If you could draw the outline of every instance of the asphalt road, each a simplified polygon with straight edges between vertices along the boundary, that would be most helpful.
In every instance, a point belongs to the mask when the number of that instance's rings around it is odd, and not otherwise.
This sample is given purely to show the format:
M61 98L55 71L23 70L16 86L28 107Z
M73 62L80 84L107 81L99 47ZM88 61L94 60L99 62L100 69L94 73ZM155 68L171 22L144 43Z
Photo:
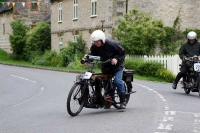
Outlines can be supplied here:
M3 65L0 65L0 133L103 133L180 133L200 133L200 99L197 92L186 95L179 84L177 90L171 89L171 84L134 80L133 87L137 92L132 94L126 110L118 110L113 107L110 109L89 109L83 108L82 112L77 117L72 117L67 113L66 106L67 95L74 81L77 74L62 72L27 68Z

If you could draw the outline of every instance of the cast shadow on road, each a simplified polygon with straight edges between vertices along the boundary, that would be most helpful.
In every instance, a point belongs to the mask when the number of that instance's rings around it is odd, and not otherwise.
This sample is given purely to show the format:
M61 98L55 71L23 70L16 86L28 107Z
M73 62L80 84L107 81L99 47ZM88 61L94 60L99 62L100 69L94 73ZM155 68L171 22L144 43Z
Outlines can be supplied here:
M199 93L197 92L190 92L190 94L185 94L183 90L183 92L175 92L173 93L181 96L188 97L198 98L199 100L200 96L199 98Z
M75 117L84 117L87 116L99 115L103 116L101 115L116 115L116 114L128 112L133 111L133 109L132 108L120 109L111 108L109 109L93 109L81 112L78 116ZM73 118L74 118L74 117L70 117Z

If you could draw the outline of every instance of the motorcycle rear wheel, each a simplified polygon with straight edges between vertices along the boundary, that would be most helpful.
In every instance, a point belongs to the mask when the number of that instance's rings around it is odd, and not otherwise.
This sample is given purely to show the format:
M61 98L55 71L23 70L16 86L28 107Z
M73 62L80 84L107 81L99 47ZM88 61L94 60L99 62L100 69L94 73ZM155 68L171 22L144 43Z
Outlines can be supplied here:
M115 90L115 95L113 101L114 101L113 105L116 109L120 109L120 101L118 93L117 95L117 90ZM129 87L128 89L129 84L128 86L124 81L125 94L126 92L125 100L126 106L128 103L130 98L130 94L128 94L129 92L128 93ZM130 81L130 83L131 83L131 82Z
M84 104L83 89L83 85L79 83L75 83L72 87L68 95L67 102L67 109L68 113L72 116L76 116L80 113L83 108Z

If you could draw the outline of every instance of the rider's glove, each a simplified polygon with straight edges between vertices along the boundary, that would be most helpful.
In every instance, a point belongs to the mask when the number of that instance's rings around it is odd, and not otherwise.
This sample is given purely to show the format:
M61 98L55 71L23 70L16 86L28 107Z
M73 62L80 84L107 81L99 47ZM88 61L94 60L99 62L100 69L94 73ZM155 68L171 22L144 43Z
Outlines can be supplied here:
M182 61L185 62L186 60L186 56L183 56Z

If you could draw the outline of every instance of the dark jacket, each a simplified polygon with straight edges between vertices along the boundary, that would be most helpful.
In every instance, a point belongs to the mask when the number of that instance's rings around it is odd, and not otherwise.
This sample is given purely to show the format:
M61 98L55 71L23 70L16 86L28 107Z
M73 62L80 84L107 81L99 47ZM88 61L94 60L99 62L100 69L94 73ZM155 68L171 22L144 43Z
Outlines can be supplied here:
M195 44L191 44L188 42L187 42L183 43L183 44L179 50L179 56L183 61L183 57L193 57L195 55L200 56L200 43L198 42L193 43ZM190 67L192 64L193 63L182 61L182 65L187 65L185 66Z
M195 55L200 56L200 43L198 42L193 43L195 44L191 44L188 42L187 42L183 43L183 44L179 50L179 56L182 60L184 56L189 57L193 57Z
M94 44L93 43L90 49L90 53L88 54L96 56L100 56L101 60L102 61L106 61L106 60L115 58L118 61L116 65L112 65L111 62L110 62L103 64L102 65L102 73L105 73L114 75L117 71L122 70L123 70L124 66L125 52L125 51L121 45L113 40L109 39L106 39L104 44L100 47L98 47Z

